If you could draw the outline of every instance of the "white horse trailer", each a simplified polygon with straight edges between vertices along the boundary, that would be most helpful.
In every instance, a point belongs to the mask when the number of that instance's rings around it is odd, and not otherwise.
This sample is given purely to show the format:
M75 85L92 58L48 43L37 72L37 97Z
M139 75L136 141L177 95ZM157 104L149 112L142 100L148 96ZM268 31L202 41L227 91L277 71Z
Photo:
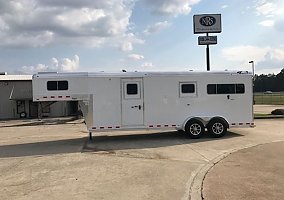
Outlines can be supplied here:
M42 73L33 75L33 101L78 101L82 111L91 138L92 132L99 131L125 130L136 129L175 129L183 131L192 138L198 138L202 136L206 128L213 137L221 137L226 133L228 128L235 127L254 127L253 115L252 74L247 72L226 72L132 72L110 73Z

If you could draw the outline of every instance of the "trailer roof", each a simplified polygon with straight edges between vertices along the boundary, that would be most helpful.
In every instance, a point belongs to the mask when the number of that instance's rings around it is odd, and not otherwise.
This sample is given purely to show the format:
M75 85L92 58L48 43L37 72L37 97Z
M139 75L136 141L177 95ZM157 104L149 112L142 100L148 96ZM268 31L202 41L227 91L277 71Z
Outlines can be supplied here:
M45 78L52 77L137 77L156 76L160 76L177 75L181 75L179 76L186 75L191 75L212 74L216 74L214 75L221 74L237 74L248 75L252 75L252 73L247 71L204 71L200 72L196 71L180 71L178 72L117 72L113 73L105 72L77 72L61 73L57 72L43 73L34 74L33 77L43 77L41 78L47 77Z
M0 81L31 81L32 79L32 75L0 75Z

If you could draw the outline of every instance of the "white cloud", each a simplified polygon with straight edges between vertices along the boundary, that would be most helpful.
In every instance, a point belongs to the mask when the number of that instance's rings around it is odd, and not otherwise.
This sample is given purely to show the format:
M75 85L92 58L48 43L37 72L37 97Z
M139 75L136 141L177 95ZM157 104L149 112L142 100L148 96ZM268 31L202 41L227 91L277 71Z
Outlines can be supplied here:
M75 0L43 0L18 0L8 1L0 0L0 46L29 46L34 47L45 46L49 44L58 43L87 45L92 47L96 47L104 43L111 44L114 42L118 43L128 34L129 28L129 21L132 14L132 9L134 4L134 0L107 0L103 1L99 0L83 0L79 1Z
M242 45L244 46L239 46L227 48L223 49L222 54L227 60L232 61L236 61L241 63L245 63L251 60L254 60L256 64L257 63L265 60L269 58L281 61L284 61L284 50L270 47L262 47L252 46L246 45L248 46Z
M52 58L51 61L51 65L39 64L38 64L34 66L24 66L20 68L20 69L16 71L17 73L32 74L39 72L57 71L58 72L70 72L77 71L79 67L79 57L78 55L74 55L74 58L70 59L71 58L64 58L60 61L56 58Z
M144 58L144 56L139 54L132 54L128 55L128 58L135 60L143 60Z
M168 15L172 16L185 15L189 14L191 10L191 7L199 2L201 0L144 0L145 3L152 9L153 13L163 15Z
M228 8L228 5L222 5L221 8L224 9Z
M154 66L152 62L146 62L142 64L141 67L146 68L150 68Z
M274 48L269 46L263 47L252 46L246 45L248 46L242 45L244 46L239 46L228 48L223 49L222 54L223 57L228 61L230 61L239 66L249 66L248 62L252 60L253 60L256 66L256 72L258 73L262 71L275 71L276 68L278 70L284 67L284 49L278 48Z
M120 49L123 51L132 51L133 49L133 44L144 44L145 41L139 38L135 35L132 33L128 33L130 34L125 34L125 35L121 37L119 42L120 44ZM118 38L117 40L119 40Z
M260 3L256 8L257 14L262 15L274 15L277 10L278 9L276 4L272 2L268 2L267 1Z
M162 22L158 22L151 26L148 26L146 30L144 30L144 33L148 35L151 34L157 33L171 26L171 25L168 21L164 21Z
M275 21L273 20L265 20L259 23L259 24L266 27L273 27L275 23Z

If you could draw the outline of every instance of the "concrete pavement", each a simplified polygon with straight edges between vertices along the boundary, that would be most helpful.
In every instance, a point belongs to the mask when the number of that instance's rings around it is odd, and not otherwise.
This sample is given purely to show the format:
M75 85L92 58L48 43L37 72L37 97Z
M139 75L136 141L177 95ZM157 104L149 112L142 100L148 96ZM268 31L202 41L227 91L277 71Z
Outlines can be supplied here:
M232 152L248 147L278 141L284 141L284 135L283 130L284 126L283 119L256 120L257 128L239 129L232 129L224 138L212 139L207 136L197 140L188 139L182 134L177 132L143 131L98 133L91 144L87 139L87 133L81 121L75 121L62 124L21 125L21 120L16 123L6 122L4 126L0 126L0 199L191 199L201 199L202 182L208 170L219 160Z
M242 200L253 199L264 200L268 199L275 200L280 200L284 199L284 194L283 190L284 186L284 142L277 142L257 146L241 150L232 154L215 165L207 174L203 183L203 191L202 193L205 200Z

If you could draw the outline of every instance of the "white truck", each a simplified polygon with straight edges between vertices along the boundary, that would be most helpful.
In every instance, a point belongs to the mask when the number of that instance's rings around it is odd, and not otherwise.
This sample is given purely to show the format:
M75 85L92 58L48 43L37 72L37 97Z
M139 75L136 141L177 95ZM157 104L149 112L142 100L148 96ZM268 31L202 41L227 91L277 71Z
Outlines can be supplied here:
M205 130L214 137L221 137L226 133L228 128L235 127L253 127L253 107L252 74L248 72L230 72L226 71L222 72L147 72L91 73L40 73L33 75L33 101L78 101L84 117L91 139L92 137L92 132L139 129L174 129L183 131L191 138L199 138L204 134Z

